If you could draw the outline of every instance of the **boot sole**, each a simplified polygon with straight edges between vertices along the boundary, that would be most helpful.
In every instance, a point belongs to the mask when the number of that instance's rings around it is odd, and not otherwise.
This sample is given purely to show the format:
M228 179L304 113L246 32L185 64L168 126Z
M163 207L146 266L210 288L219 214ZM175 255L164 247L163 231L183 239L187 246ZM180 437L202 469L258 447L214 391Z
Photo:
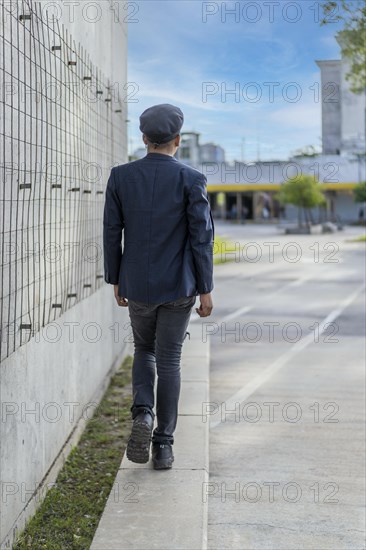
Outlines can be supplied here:
M172 468L172 462L174 461L153 461L153 466L155 470L159 470L170 469Z
M174 457L171 457L173 458L158 460L153 458L152 463L153 461L153 466L155 470L170 469L172 468L173 460L174 462Z
M126 454L127 458L131 461L137 463L147 463L149 460L152 429L148 424L143 422L133 423L131 434L127 445Z

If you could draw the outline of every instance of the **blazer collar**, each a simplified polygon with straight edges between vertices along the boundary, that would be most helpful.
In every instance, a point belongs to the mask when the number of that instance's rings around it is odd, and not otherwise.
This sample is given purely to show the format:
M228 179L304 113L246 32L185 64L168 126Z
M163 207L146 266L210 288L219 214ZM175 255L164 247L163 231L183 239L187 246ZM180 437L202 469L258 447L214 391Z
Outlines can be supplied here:
M153 159L173 161L177 161L177 159L176 158L166 154L156 153L147 153L145 157L144 158L149 160Z

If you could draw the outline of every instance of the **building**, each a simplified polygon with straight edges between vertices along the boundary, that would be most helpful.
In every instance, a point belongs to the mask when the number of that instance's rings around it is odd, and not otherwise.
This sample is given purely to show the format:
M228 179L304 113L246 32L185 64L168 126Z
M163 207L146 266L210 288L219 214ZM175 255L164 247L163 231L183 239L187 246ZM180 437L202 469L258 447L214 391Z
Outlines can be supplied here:
M220 163L225 161L225 152L223 148L211 142L200 145L200 157L201 163L216 162Z
M200 134L196 132L182 132L181 137L181 143L176 155L178 159L187 164L194 167L198 167L204 163L210 162L214 162L218 163L225 162L225 151L221 146L211 143L200 144L199 140Z
M134 150L133 154L130 156L129 160L131 161L143 158L146 154L147 152L145 147L139 147L138 149Z
M180 160L202 171L207 176L207 188L212 208L216 217L258 220L262 219L283 217L294 221L297 217L297 208L287 205L282 208L275 196L284 181L297 174L314 174L322 185L326 198L327 206L312 213L314 221L330 220L334 221L353 222L358 220L361 205L355 204L352 190L357 183L366 180L365 159L365 117L366 109L365 94L358 95L353 93L346 78L349 66L345 59L340 60L316 61L321 70L321 81L319 89L322 113L322 154L291 158L287 161L276 161L245 163L241 162L225 163L225 152L220 146L208 143L200 145L198 132L182 133L182 144L177 154Z
M366 147L366 91L362 94L356 94L351 91L346 76L349 71L349 63L345 58L338 60L327 60L315 61L321 70L321 93L322 117L322 152L326 155L337 155L364 154Z
M287 161L272 161L251 163L247 164L239 162L231 163L204 163L199 168L207 177L207 188L212 209L216 217L230 219L247 219L256 220L284 218L289 221L295 221L297 217L297 208L290 205L282 207L276 197L282 183L291 177L303 174L315 175L322 185L326 199L326 208L316 209L312 212L314 221L323 221L327 220L348 222L357 221L360 208L354 201L352 190L357 182L366 179L365 166L359 159L332 155L319 155L312 157L292 158Z

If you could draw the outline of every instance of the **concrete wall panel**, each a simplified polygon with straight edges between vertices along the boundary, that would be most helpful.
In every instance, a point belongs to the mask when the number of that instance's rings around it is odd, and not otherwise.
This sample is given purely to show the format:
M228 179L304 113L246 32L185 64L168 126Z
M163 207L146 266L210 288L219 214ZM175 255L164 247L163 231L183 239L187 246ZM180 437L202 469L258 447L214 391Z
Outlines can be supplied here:
M102 226L105 187L111 166L127 161L127 105L122 94L127 82L127 27L123 2L39 2L27 0L6 0L0 6L0 75L3 92L0 97L0 189L2 278L1 327L1 486L2 492L1 547L9 547L16 531L22 527L39 502L42 483L53 481L72 444L76 442L84 425L83 406L99 399L113 369L129 346L128 318L126 310L116 307L112 287L103 281ZM83 10L87 4L97 6L101 18L94 22L91 8L87 17ZM119 4L122 16L117 19L113 4ZM74 4L74 14L68 10Z

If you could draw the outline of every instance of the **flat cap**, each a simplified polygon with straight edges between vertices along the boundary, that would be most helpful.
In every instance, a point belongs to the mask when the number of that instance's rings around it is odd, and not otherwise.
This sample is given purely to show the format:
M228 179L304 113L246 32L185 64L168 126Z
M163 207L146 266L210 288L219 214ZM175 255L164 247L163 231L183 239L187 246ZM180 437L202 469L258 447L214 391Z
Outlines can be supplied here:
M147 109L140 115L140 130L153 144L162 144L167 143L175 138L179 134L184 122L184 117L180 108L170 104L158 104Z

